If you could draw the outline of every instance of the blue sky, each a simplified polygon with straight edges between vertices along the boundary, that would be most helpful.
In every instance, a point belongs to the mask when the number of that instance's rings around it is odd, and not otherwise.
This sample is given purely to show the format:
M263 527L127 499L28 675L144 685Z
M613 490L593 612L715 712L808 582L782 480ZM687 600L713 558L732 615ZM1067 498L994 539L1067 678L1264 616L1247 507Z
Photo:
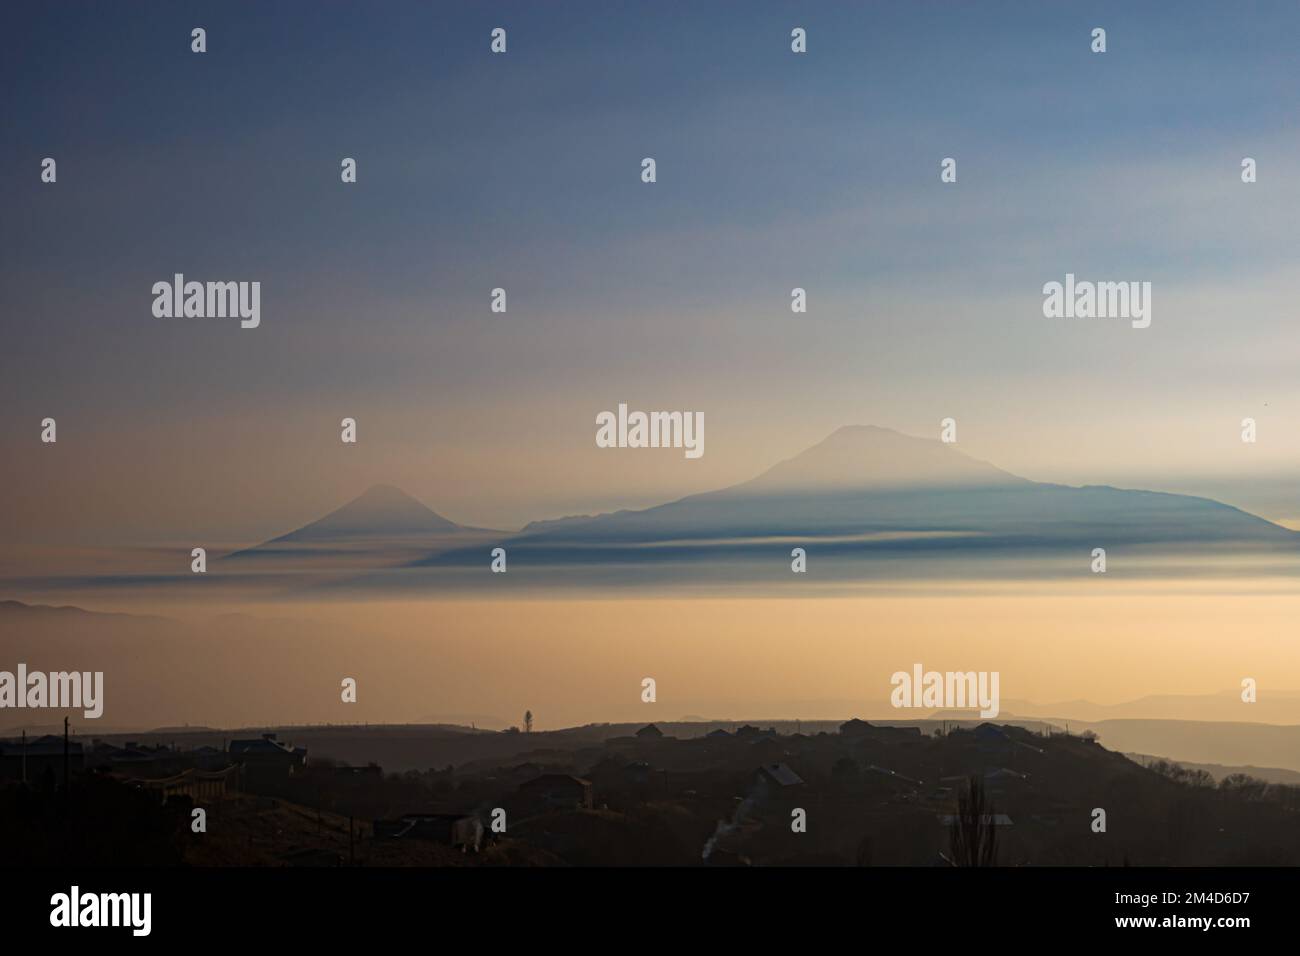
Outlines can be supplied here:
M395 482L459 521L500 527L571 511L651 503L745 479L846 423L873 423L929 435L946 414L959 418L964 450L1034 479L1125 483L1209 493L1276 518L1300 518L1288 481L1300 456L1300 337L1295 334L1300 12L1294 4L968 3L393 3L8 3L0 13L0 323L0 448L15 495L0 516L28 536L227 534L236 539L286 531L378 481ZM592 445L592 416L619 403L705 411L710 451L702 462L600 455ZM1043 320L1040 286L1067 273L1155 284L1153 328ZM222 321L154 319L149 287L178 271L192 278L261 280L264 323L253 332ZM350 413L363 423L362 455L338 458L337 421ZM60 419L58 460L31 443L45 414ZM1242 458L1238 421L1258 416L1261 443ZM808 288L810 314L790 315L789 289ZM791 27L808 29L809 54L789 53ZM957 157L959 182L939 184L938 161ZM358 159L359 183L339 184L341 157ZM488 292L508 289L509 314L488 313ZM1260 182L1240 184L1241 157L1259 160ZM488 53L492 27L508 29L509 53ZM58 184L38 182L42 157L58 158ZM207 28L209 53L189 52L191 27ZM96 474L101 501L76 496L86 473ZM639 182L641 157L657 158L659 182ZM1089 52L1092 27L1108 30L1108 53Z

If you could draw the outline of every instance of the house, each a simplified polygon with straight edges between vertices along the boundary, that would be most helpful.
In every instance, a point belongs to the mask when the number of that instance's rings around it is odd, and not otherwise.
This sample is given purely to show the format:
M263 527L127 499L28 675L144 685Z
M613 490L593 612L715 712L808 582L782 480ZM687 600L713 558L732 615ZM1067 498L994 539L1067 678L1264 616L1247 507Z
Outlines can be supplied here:
M973 732L979 751L986 754L1004 753L1010 751L1014 745L1008 734L1001 727L988 723L982 723L975 728Z
M861 720L855 717L840 725L839 729L839 733L844 736L864 736L870 734L873 728L869 722Z
M919 741L924 735L920 726L881 726L874 729L876 733L888 740L895 741L902 740Z
M1007 726L1000 726L989 723L982 723L975 728L973 732L977 742L978 749L983 753L1005 753L1019 747L1041 754L1044 750L1026 741L1030 734L1022 728Z
M1004 786L1029 779L1029 774L1002 767L986 768L981 775L986 784L991 788ZM958 786L966 786L969 781L969 775L953 775L940 778L940 783L952 784Z
M196 762L193 755L165 745L149 745L127 740L121 747L104 741L94 740L86 755L85 764L87 768L105 768L113 772L137 778L152 778L172 776L195 766ZM229 764L222 753L221 760L204 769L220 769Z
M552 809L592 809L594 797L591 781L570 774L554 773L546 773L522 784L518 790L519 794L536 806Z
M105 741L92 740L89 750L85 757L85 765L90 768L108 768L114 770L127 770L140 771L140 775L145 775L144 770L157 761L156 754L141 750L136 742L128 742L120 747Z
M755 772L755 783L773 793L782 792L794 787L802 786L804 782L788 765L783 763L773 763L760 766Z
M986 770L984 776L986 782L994 784L1004 784L1010 782L1022 781L1028 779L1028 774L1003 767Z
M242 786L251 790L274 788L287 783L288 779L305 765L307 750L303 748L294 748L276 739L277 735L273 733L265 733L259 738L231 740L228 747L228 755L231 760L243 765Z
M1005 741L1009 740L1009 736L1003 728L997 725L990 723L982 723L974 729L974 734L977 740L986 741Z
M840 725L839 732L842 736L857 738L869 738L881 740L918 739L923 735L920 727L909 726L905 727L883 725L873 725L866 721L854 718Z

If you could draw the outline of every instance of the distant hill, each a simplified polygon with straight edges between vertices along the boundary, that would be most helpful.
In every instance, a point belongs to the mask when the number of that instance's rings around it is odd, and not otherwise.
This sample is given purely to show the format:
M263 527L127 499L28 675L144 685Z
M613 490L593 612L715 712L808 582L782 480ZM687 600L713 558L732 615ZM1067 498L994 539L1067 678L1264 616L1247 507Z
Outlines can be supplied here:
M67 623L79 620L102 619L133 620L145 620L155 622L165 622L170 619L153 615L142 615L117 612L91 611L72 605L53 605L29 604L15 600L2 600L0 604L0 621L38 620L45 621L61 621Z
M999 715L998 721L1022 726L1047 725L1077 736L1091 731L1109 750L1154 755L1188 765L1252 766L1300 772L1300 724L1266 723L1240 720L1221 720L1112 718L1097 720L1085 720L1063 715L1028 717L1005 710ZM971 712L940 712L929 715L931 720L970 720Z
M1137 753L1127 753L1123 755L1144 766L1163 761L1176 763L1188 770L1203 770L1217 782L1231 775L1242 774L1271 783L1300 786L1300 771L1273 767L1259 767L1251 765L1241 765L1205 764L1178 760Z
M1248 722L1278 724L1300 724L1300 692L1270 687L1269 693L1255 703L1242 703L1239 690L1229 690L1216 694L1180 695L1151 695L1117 704L1101 705L1083 699L1045 704L1005 698L1001 702L1003 714L1049 718L1058 722L1065 720L1094 722L1111 719L1185 720L1223 722Z
M1253 723L1180 720L1130 720L1111 719L1091 722L1070 722L1071 732L1094 731L1109 750L1160 755L1179 762L1186 761L1198 764L1250 765L1300 771L1300 725L1274 725Z

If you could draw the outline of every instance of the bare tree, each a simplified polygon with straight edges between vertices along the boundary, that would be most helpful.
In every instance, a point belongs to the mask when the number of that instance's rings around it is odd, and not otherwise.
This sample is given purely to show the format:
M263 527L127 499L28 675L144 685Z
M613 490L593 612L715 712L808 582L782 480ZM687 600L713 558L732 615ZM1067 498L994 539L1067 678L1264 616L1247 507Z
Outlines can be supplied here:
M950 851L953 865L965 867L990 867L996 865L997 841L996 826L993 808L986 795L982 781L978 775L971 775L964 790L959 793L957 812L950 825Z

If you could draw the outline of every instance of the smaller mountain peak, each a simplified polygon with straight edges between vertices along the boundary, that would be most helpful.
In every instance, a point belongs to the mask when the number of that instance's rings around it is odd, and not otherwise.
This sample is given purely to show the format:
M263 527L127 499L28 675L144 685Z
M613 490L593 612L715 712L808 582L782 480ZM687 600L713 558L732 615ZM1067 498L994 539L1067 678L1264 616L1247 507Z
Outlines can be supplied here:
M370 486L360 495L352 500L353 504L364 502L396 502L420 504L415 498L397 486L383 483L378 483Z
M377 484L369 487L360 495L324 517L282 537L275 539L276 543L338 537L367 536L384 536L456 531L460 527L434 512L416 498L399 488L388 484Z

